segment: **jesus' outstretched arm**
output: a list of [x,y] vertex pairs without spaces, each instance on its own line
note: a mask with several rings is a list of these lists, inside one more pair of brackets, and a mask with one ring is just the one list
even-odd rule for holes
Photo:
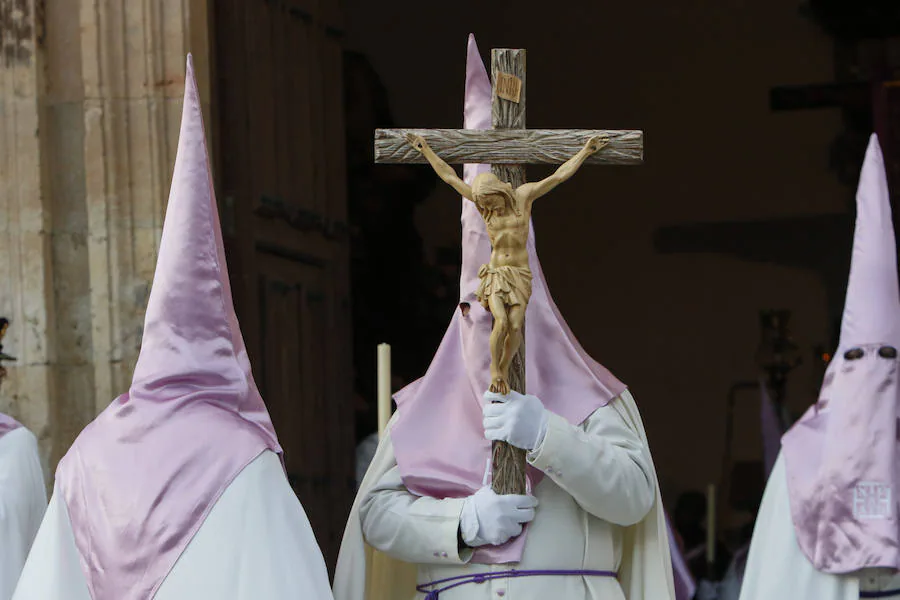
[[423,154],[439,177],[446,183],[467,199],[472,200],[472,192],[471,187],[458,177],[454,169],[438,156],[434,152],[423,138],[409,132],[406,137],[408,142],[417,150]]
[[595,136],[590,139],[581,150],[556,170],[553,174],[538,182],[524,184],[517,189],[517,194],[529,205],[538,198],[545,195],[574,175],[589,156],[594,154],[609,144],[609,139],[602,136]]

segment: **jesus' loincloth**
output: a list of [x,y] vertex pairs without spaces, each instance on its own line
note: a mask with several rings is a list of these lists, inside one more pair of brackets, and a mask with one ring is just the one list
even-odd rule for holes
[[480,268],[478,273],[480,283],[476,291],[476,296],[479,301],[486,309],[490,309],[489,300],[490,296],[496,296],[507,306],[527,305],[532,291],[532,273],[528,267],[502,266],[493,268],[486,264]]

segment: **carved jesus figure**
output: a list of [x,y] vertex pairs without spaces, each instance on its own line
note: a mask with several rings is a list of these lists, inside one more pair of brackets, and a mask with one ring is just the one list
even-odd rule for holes
[[526,245],[533,202],[570,178],[582,165],[587,158],[609,144],[609,140],[601,136],[591,137],[579,152],[542,181],[524,184],[515,189],[489,172],[480,174],[473,180],[471,187],[458,177],[454,169],[436,155],[422,137],[409,133],[407,137],[408,142],[424,155],[440,178],[464,197],[474,203],[485,222],[492,249],[491,261],[479,269],[480,284],[475,294],[481,304],[492,313],[494,320],[490,341],[491,363],[491,378],[490,391],[503,395],[509,394],[509,367],[521,344],[526,308],[532,291],[532,278]]

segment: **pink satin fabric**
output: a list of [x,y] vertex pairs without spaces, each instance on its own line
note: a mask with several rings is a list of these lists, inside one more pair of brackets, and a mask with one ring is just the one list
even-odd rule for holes
[[[900,351],[900,291],[898,287],[896,248],[883,158],[876,136],[872,135],[861,175],[857,197],[857,216],[852,259],[839,347],[827,370],[818,401],[784,437],[782,442],[793,523],[800,548],[818,570],[829,573],[847,573],[870,567],[900,568],[900,535],[897,518],[898,462],[898,359],[879,357],[878,348],[889,345]],[[864,349],[864,357],[848,361],[843,355],[854,347]]]
[[254,381],[239,325],[234,313],[192,59],[188,56],[182,121],[176,161],[155,276],[147,310],[141,351],[130,390],[112,402],[81,434],[58,466],[57,491],[63,495],[92,599],[97,600],[150,600],[221,494],[246,465],[265,450],[281,452],[270,418]]
[[21,424],[11,417],[0,412],[0,437],[12,431],[21,427]]
[[[457,310],[425,376],[396,394],[399,413],[390,433],[400,471],[407,489],[418,495],[439,498],[457,498],[469,496],[482,486],[491,454],[491,444],[485,439],[482,421],[482,396],[489,386],[489,336],[492,325],[491,315],[475,299],[479,267],[489,261],[491,248],[483,220],[472,203],[464,199],[462,203],[462,248],[461,301],[470,305],[467,317]],[[584,351],[561,316],[551,297],[537,257],[532,229],[529,236],[528,249],[533,279],[533,291],[526,315],[526,384],[528,392],[540,397],[546,408],[575,424],[581,423],[598,408],[605,405],[625,390],[625,386]],[[473,36],[469,36],[465,101],[465,129],[487,129],[491,127],[491,85]],[[478,548],[472,560],[477,563],[494,564],[520,561],[528,528],[524,533],[505,545]],[[463,178],[470,183],[479,172],[489,169],[488,165],[466,165]],[[532,489],[544,477],[541,472],[528,467],[529,484]]]

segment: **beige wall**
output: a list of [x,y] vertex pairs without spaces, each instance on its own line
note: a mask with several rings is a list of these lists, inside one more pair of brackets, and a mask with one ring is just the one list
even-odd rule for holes
[[[399,126],[460,127],[467,32],[475,31],[484,57],[492,47],[523,47],[528,49],[528,123],[533,127],[643,128],[646,135],[646,165],[637,168],[590,168],[536,206],[535,219],[543,267],[562,312],[586,348],[632,386],[644,414],[659,469],[671,494],[718,478],[727,392],[733,381],[756,377],[753,354],[759,339],[757,311],[762,308],[793,309],[795,337],[805,348],[828,341],[824,288],[811,273],[710,255],[664,256],[654,253],[651,237],[658,227],[685,222],[775,218],[795,214],[843,211],[848,195],[826,171],[828,146],[838,127],[838,115],[830,111],[778,114],[768,112],[768,88],[774,85],[832,79],[831,41],[799,16],[796,3],[777,0],[681,2],[494,2],[458,0],[439,14],[429,2],[345,0],[349,47],[367,53],[385,81]],[[431,248],[458,241],[458,200],[443,188],[420,209],[417,220]],[[808,365],[793,376],[793,402],[801,407],[815,381]],[[737,436],[739,458],[759,456],[755,422]],[[755,420],[755,405],[740,413]],[[545,172],[534,167],[531,178]]]
[[0,392],[0,410],[16,415],[39,436],[46,469],[50,472],[77,434],[114,396],[126,389],[139,347],[144,309],[151,282],[180,120],[186,52],[193,50],[202,92],[209,99],[209,52],[207,0],[124,1],[120,0],[45,2],[41,0],[0,0],[12,8],[14,26],[4,22],[0,38],[21,48],[13,60],[0,61],[0,314],[12,320],[6,348],[18,358]]

